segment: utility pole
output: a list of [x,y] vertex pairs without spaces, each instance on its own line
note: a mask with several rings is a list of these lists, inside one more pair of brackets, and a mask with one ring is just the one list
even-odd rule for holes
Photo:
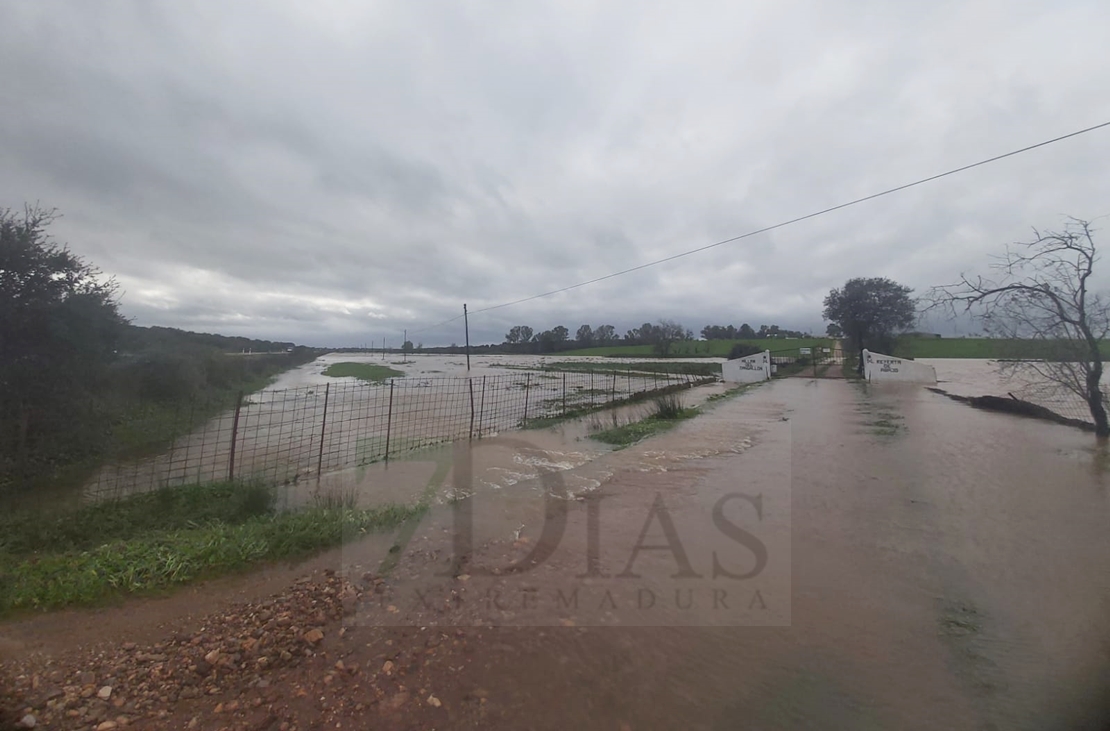
[[469,338],[468,317],[467,306],[464,302],[464,318],[465,336],[466,348],[467,370],[470,371],[470,347]]
[[407,363],[407,355],[408,351],[407,344],[408,343],[407,336],[407,328],[404,331],[404,338],[403,342],[402,349],[404,353],[404,362]]

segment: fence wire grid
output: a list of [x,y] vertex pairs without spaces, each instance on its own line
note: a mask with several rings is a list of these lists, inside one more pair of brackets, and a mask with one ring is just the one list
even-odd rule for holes
[[164,452],[152,457],[110,463],[98,469],[82,491],[85,499],[104,499],[171,486],[228,479],[257,480],[272,484],[285,484],[332,471],[374,463],[408,451],[466,438],[481,438],[505,431],[539,424],[543,421],[716,380],[694,374],[628,371],[571,372],[539,371],[469,377],[399,378],[379,383],[339,380],[322,385],[282,390],[266,390],[240,397],[238,404],[196,429],[174,438]]

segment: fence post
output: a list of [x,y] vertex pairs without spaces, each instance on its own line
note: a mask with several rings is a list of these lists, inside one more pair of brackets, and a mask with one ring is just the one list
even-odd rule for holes
[[325,386],[325,396],[320,436],[320,442],[318,454],[318,478],[322,473],[322,462],[324,450],[324,444],[326,424],[330,393],[330,381]]
[[594,382],[594,372],[592,369],[590,372],[590,406],[592,407],[594,404],[595,391]]
[[614,369],[612,376],[611,399],[611,403],[616,403],[616,395],[617,377],[618,375],[616,370]]
[[565,418],[567,412],[566,401],[566,374],[564,371],[562,379],[562,414]]
[[243,397],[242,391],[238,391],[235,411],[233,419],[229,458],[228,475],[229,482],[234,479],[236,449],[237,435]]
[[388,463],[391,432],[392,411],[394,390],[394,380],[390,378],[390,385],[389,402],[387,416],[387,428],[384,459]]
[[474,439],[474,423],[475,419],[474,396],[472,379],[468,377],[468,383],[470,406],[470,422],[469,429],[470,439]]
[[527,425],[528,409],[529,402],[530,382],[530,372],[526,376],[525,392],[524,415],[522,422],[522,427]]
[[480,439],[483,427],[484,405],[484,400],[486,388],[486,376],[482,376],[482,385],[479,408],[478,427],[478,434]]

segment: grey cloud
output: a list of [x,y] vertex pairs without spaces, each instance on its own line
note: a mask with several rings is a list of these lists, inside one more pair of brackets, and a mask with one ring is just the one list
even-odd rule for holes
[[[1110,84],[1102,37],[1110,7],[1092,0],[1020,0],[1001,8],[985,0],[907,5],[866,0],[677,6],[665,3],[405,4],[244,2],[225,7],[201,2],[92,4],[43,1],[0,6],[0,63],[7,72],[0,93],[0,206],[36,200],[63,210],[55,234],[126,284],[125,310],[135,321],[337,345],[398,338],[405,327],[426,343],[461,341],[460,324],[423,329],[460,313],[463,301],[478,310],[661,258],[1109,118],[1110,100],[1091,91]],[[819,328],[823,294],[853,275],[888,275],[920,290],[986,264],[987,253],[1067,214],[1096,218],[1108,211],[1110,132],[1103,131],[882,199],[556,296],[474,316],[474,339],[498,339],[515,322],[544,327],[610,322],[622,329],[664,316],[698,327],[709,321]]]

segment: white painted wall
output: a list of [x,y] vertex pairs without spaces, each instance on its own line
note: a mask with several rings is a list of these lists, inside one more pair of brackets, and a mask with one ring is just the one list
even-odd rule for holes
[[741,358],[725,361],[722,365],[722,377],[725,382],[736,383],[750,383],[771,379],[770,351],[765,351]]
[[863,350],[865,379],[874,382],[895,382],[936,384],[937,380],[934,367],[913,361]]

